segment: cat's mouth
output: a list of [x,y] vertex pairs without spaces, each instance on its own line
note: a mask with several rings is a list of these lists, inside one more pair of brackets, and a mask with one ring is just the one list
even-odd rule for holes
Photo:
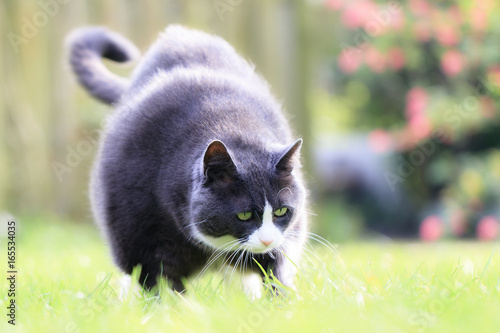
[[255,232],[245,238],[238,238],[228,235],[217,237],[207,236],[200,232],[195,228],[193,228],[194,237],[203,244],[216,250],[217,251],[229,252],[242,250],[248,252],[262,254],[267,253],[279,247],[284,241],[282,233],[275,233],[271,235],[263,235]]
[[249,252],[254,253],[262,254],[267,253],[279,247],[279,246],[281,242],[278,240],[273,241],[272,243],[266,244],[262,243],[262,242],[255,244],[255,242],[251,242],[251,240],[246,241],[248,242],[243,243],[245,250]]
[[259,229],[250,235],[247,240],[243,243],[244,247],[247,247],[247,251],[255,253],[266,253],[280,246],[284,240],[284,235],[277,228],[273,228],[270,232],[259,232]]

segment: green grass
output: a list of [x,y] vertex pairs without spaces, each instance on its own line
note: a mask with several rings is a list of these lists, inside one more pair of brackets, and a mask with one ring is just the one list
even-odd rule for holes
[[[165,287],[160,290],[161,299],[134,289],[123,299],[119,298],[119,280],[123,275],[114,267],[106,247],[94,226],[41,220],[26,221],[22,219],[18,233],[18,294],[17,324],[15,328],[8,326],[5,314],[0,324],[0,331],[34,332],[269,332],[498,332],[500,325],[500,251],[495,251],[496,245],[471,242],[449,242],[433,244],[407,243],[348,243],[337,246],[338,255],[321,244],[313,243],[306,253],[309,258],[304,260],[296,280],[297,294],[276,298],[267,293],[260,299],[251,302],[240,289],[239,283],[228,284],[223,281],[224,271],[213,270],[197,281],[190,281],[187,294],[181,296],[172,293]],[[3,312],[7,304],[6,285],[2,284],[0,290]],[[1,239],[2,255],[7,244]]]

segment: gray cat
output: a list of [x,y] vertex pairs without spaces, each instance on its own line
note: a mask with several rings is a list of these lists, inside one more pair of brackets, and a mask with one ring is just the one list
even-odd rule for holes
[[[166,276],[173,290],[184,291],[183,279],[199,271],[221,252],[227,264],[244,266],[244,274],[263,274],[254,259],[266,270],[270,270],[284,285],[293,287],[295,264],[299,261],[307,231],[306,195],[299,163],[300,140],[294,141],[287,121],[266,83],[242,57],[223,39],[201,32],[173,25],[167,28],[147,52],[129,80],[114,75],[101,63],[101,57],[120,62],[127,62],[139,55],[135,46],[121,36],[99,27],[80,28],[69,36],[70,62],[79,81],[91,95],[116,108],[107,120],[91,179],[91,201],[95,219],[106,235],[117,265],[129,275],[137,264],[142,266],[139,282],[148,289],[156,285],[159,274]],[[256,290],[255,279],[243,279],[252,283],[244,288]]]

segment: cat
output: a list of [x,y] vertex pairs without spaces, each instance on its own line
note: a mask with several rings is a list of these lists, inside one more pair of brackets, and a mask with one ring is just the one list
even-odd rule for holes
[[[138,58],[139,52],[132,43],[120,35],[101,27],[85,27],[75,30],[68,38],[70,64],[79,82],[93,97],[113,106],[114,112],[108,116],[100,141],[100,148],[91,175],[90,196],[94,217],[109,243],[115,263],[128,275],[140,264],[141,271],[138,282],[148,290],[156,285],[158,276],[165,276],[173,290],[181,292],[185,289],[183,281],[209,265],[217,255],[223,253],[227,264],[244,268],[243,277],[259,273],[258,283],[262,286],[263,272],[256,262],[266,271],[271,271],[282,284],[293,288],[293,280],[303,248],[308,227],[306,208],[307,196],[300,164],[301,139],[293,140],[288,122],[265,80],[222,38],[176,25],[169,25],[149,49],[128,80],[111,73],[103,64],[101,58],[124,62]],[[256,290],[255,281],[244,289]]]

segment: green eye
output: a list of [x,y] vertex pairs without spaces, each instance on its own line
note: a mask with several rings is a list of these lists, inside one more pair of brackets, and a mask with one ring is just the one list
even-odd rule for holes
[[286,214],[288,210],[286,207],[283,207],[279,209],[275,211],[274,210],[274,215],[280,217]]
[[248,220],[252,217],[252,213],[250,212],[241,212],[243,213],[238,213],[237,216],[240,220],[244,221]]

